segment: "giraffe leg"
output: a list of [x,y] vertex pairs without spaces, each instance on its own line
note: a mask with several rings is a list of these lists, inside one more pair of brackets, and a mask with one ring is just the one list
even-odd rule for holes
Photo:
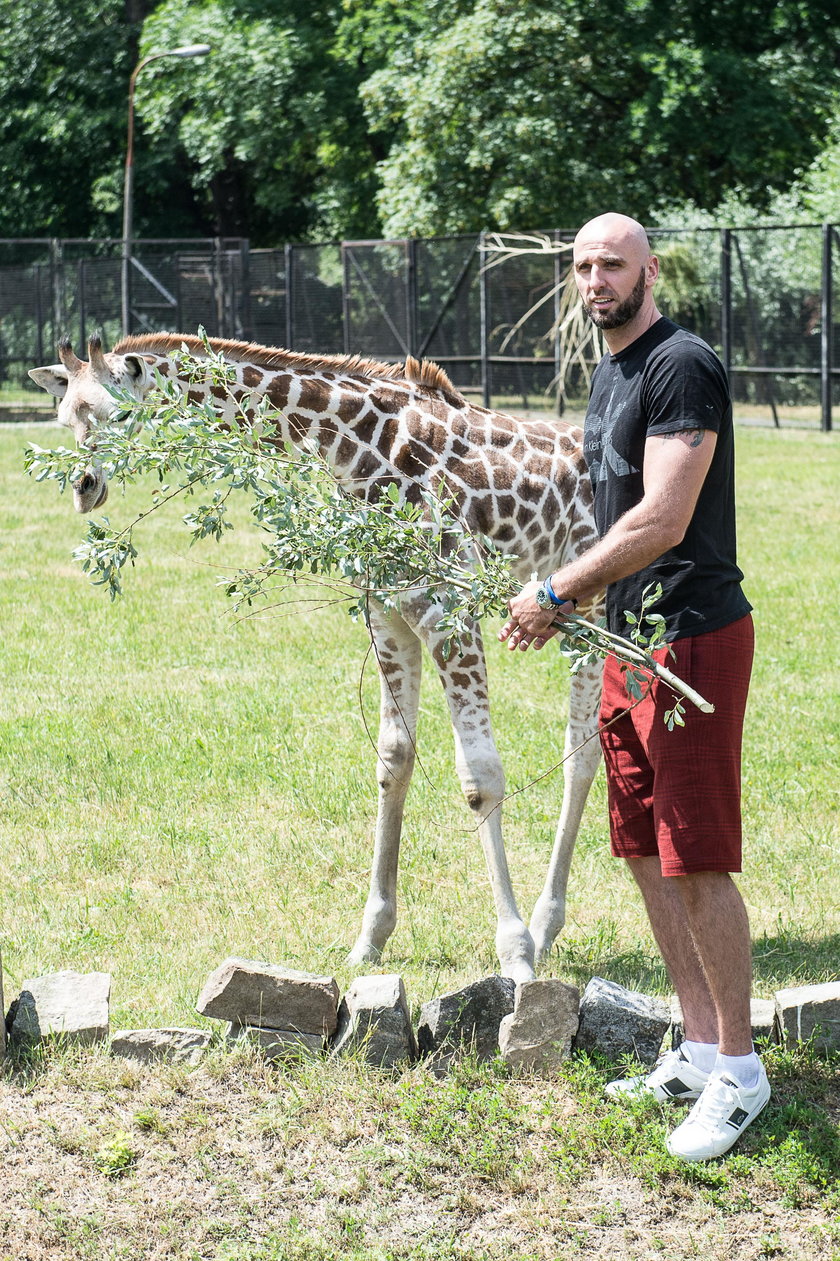
[[600,760],[601,750],[597,734],[599,701],[601,692],[602,662],[596,662],[571,677],[570,712],[565,738],[564,790],[562,807],[546,880],[531,917],[530,930],[534,940],[538,963],[548,955],[555,938],[565,923],[566,891],[572,855],[587,797]]
[[379,959],[397,921],[397,880],[400,841],[405,800],[415,762],[415,743],[421,671],[421,645],[414,633],[398,614],[386,615],[377,609],[370,617],[380,674],[380,724],[377,750],[378,808],[370,885],[360,933],[348,958],[350,964],[356,966]]
[[501,811],[505,782],[501,760],[494,741],[490,721],[486,666],[480,633],[477,628],[472,642],[464,647],[464,655],[445,661],[435,647],[441,637],[428,636],[427,641],[445,690],[454,732],[457,771],[464,794],[476,820],[490,880],[497,916],[496,947],[502,975],[520,982],[534,979],[534,945],[529,931],[520,915],[514,895],[502,836]]

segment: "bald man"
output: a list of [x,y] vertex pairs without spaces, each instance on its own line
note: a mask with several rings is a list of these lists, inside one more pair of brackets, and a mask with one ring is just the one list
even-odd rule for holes
[[554,620],[606,586],[608,629],[627,634],[626,612],[638,614],[645,590],[660,583],[663,592],[651,610],[664,616],[671,668],[716,705],[714,714],[688,713],[684,725],[669,732],[662,716],[674,703],[667,688],[656,682],[641,703],[631,703],[616,659],[606,661],[600,730],[607,775],[612,853],[626,860],[644,899],[653,932],[682,1006],[685,1041],[662,1057],[650,1075],[610,1082],[609,1094],[648,1092],[661,1100],[693,1100],[695,1105],[667,1141],[672,1154],[686,1161],[708,1160],[726,1152],[761,1111],[771,1096],[766,1073],[752,1046],[750,1015],[751,945],[746,909],[731,873],[741,871],[740,765],[742,728],[753,655],[753,625],[736,559],[732,411],[725,371],[709,345],[660,314],[653,295],[660,268],[642,225],[627,216],[609,212],[585,224],[574,241],[574,274],[587,317],[602,331],[607,351],[595,370],[584,429],[584,449],[592,483],[599,542],[573,563],[528,585],[509,603],[510,616],[499,636],[512,649],[540,648],[557,632]]

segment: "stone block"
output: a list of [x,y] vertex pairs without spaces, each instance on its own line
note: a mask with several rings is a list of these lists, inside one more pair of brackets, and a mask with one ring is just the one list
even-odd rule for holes
[[111,1054],[145,1063],[164,1061],[196,1065],[205,1053],[211,1041],[211,1035],[205,1030],[186,1028],[163,1028],[159,1029],[118,1030],[114,1033],[110,1046]]
[[499,1044],[501,1053],[506,1062],[528,1068],[552,1068],[569,1057],[572,1039],[578,1029],[580,996],[578,989],[559,980],[545,979],[524,982],[516,987],[514,1011],[502,1019],[499,1031]]
[[[751,1016],[751,1035],[754,1042],[775,1042],[777,1038],[775,1030],[775,1004],[773,1000],[753,999],[750,1004]],[[683,1041],[685,1035],[682,1020],[682,1013],[679,999],[674,995],[671,999],[671,1044],[674,1049]]]
[[499,1052],[499,1029],[502,1019],[515,1009],[515,984],[513,980],[494,975],[475,982],[462,989],[432,1000],[422,1005],[417,1037],[420,1055],[432,1058],[433,1065],[444,1070],[456,1055],[471,1051],[480,1060],[493,1059]]
[[268,1059],[290,1059],[322,1055],[324,1048],[324,1037],[319,1034],[309,1034],[291,1030],[246,1026],[230,1023],[227,1033],[227,1041],[229,1045],[234,1045],[238,1042],[246,1041],[259,1048]]
[[99,972],[80,974],[70,969],[24,981],[20,994],[11,1006],[9,1014],[9,1031],[12,1042],[34,1044],[44,1039],[60,1036],[68,1041],[90,1044],[106,1039],[109,1032],[109,1003],[111,983],[110,975]]
[[272,964],[231,957],[224,961],[208,978],[197,1002],[197,1011],[204,1016],[226,1020],[242,1026],[265,1027],[328,1036],[335,1031],[337,1024],[338,986],[334,978],[290,969]]
[[589,1052],[597,1051],[615,1063],[627,1055],[633,1056],[645,1065],[652,1065],[657,1058],[663,1038],[671,1023],[669,1004],[663,1000],[627,989],[615,983],[596,977],[589,981],[581,1001],[579,1029],[574,1042],[574,1048]]
[[776,1026],[779,1040],[789,1046],[801,1042],[808,1042],[818,1051],[823,1052],[840,1050],[840,981],[785,989],[777,992],[775,996]]
[[337,1034],[331,1049],[333,1056],[355,1053],[371,1065],[391,1069],[417,1058],[417,1048],[402,978],[397,975],[374,975],[355,978],[339,1006]]

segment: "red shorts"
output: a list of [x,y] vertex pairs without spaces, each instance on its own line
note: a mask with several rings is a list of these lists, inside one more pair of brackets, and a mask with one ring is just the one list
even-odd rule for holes
[[601,725],[616,720],[600,734],[606,765],[612,854],[625,858],[659,855],[663,876],[676,876],[702,871],[741,871],[741,739],[754,647],[754,629],[749,615],[721,629],[673,642],[675,661],[665,648],[656,651],[656,658],[716,706],[714,714],[705,714],[685,700],[685,726],[668,730],[662,715],[673,706],[673,695],[666,685],[655,681],[649,695],[628,713],[618,717],[632,702],[624,686],[624,674],[613,656],[605,662]]

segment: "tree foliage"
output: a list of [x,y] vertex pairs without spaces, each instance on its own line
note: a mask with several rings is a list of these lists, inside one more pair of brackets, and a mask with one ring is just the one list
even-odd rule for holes
[[[201,63],[164,59],[145,69],[137,83],[136,226],[140,234],[246,234],[259,245],[302,239],[568,226],[611,204],[645,219],[662,203],[689,202],[708,212],[735,188],[758,209],[821,159],[840,95],[840,14],[835,0],[703,0],[619,0],[608,6],[559,0],[283,0],[65,0],[5,0],[0,11],[0,168],[4,181],[0,235],[119,233],[128,79],[139,55],[189,42],[210,41],[214,52]],[[838,192],[836,156],[824,158],[806,204],[831,217]]]

